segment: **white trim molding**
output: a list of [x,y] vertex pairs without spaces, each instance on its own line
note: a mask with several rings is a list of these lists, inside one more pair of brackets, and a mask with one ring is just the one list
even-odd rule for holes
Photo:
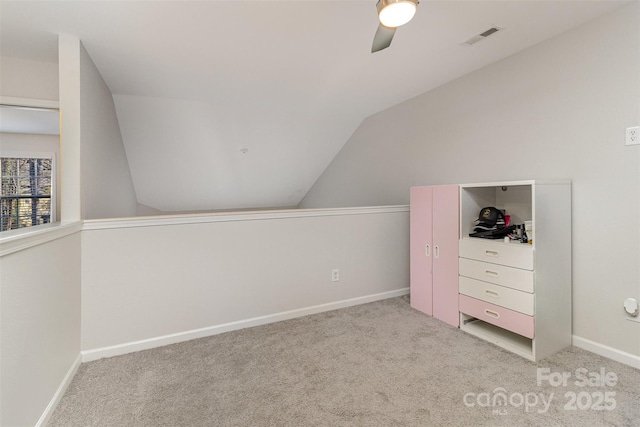
[[28,98],[11,97],[5,96],[0,96],[0,105],[28,108],[48,109],[57,110],[59,109],[59,102],[55,100],[48,100]]
[[12,253],[23,250],[79,232],[82,230],[82,222],[72,222],[70,223],[52,223],[2,232],[0,236],[0,258]]
[[216,213],[148,216],[144,217],[133,217],[89,220],[85,220],[83,230],[92,230],[126,228],[162,226],[222,222],[267,220],[312,217],[372,214],[382,214],[402,212],[409,212],[409,205],[395,205],[389,206],[342,208],[310,209],[271,210],[255,211],[247,211]]
[[640,370],[640,356],[631,354],[590,340],[574,335],[573,334],[572,342],[574,346],[624,364]]
[[82,362],[80,353],[74,361],[62,381],[40,418],[35,425],[37,427],[45,427],[73,379]]
[[89,362],[103,358],[116,356],[177,343],[210,336],[251,327],[263,325],[320,313],[405,295],[409,294],[409,287],[396,290],[349,299],[298,309],[247,319],[168,335],[106,347],[81,351],[82,362]]

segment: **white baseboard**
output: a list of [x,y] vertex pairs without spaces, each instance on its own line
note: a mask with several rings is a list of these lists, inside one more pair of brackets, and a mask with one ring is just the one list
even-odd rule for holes
[[35,425],[37,427],[41,427],[46,426],[55,409],[60,401],[74,377],[82,361],[80,353],[72,364],[45,410]]
[[573,335],[572,340],[573,345],[580,348],[613,360],[630,366],[635,368],[640,369],[640,356],[634,355],[596,342],[577,336]]
[[409,293],[409,287],[371,295],[344,300],[283,312],[198,329],[167,335],[106,347],[82,351],[82,362],[88,362],[103,358],[116,356],[190,340],[201,338],[250,327],[262,325],[348,307],[405,295]]

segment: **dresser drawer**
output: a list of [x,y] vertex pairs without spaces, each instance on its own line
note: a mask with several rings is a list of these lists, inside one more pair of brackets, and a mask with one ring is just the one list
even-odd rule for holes
[[534,294],[524,292],[461,276],[459,279],[459,293],[478,299],[506,308],[531,316],[534,316]]
[[478,261],[465,258],[459,258],[459,275],[471,278],[492,283],[530,293],[534,293],[534,271],[526,270]]
[[459,306],[460,312],[474,317],[483,321],[513,332],[531,339],[534,339],[534,317],[529,316],[506,308],[460,294],[459,297]]
[[534,252],[532,246],[524,244],[509,243],[505,243],[501,241],[493,241],[488,239],[474,238],[464,238],[459,241],[459,256],[465,258],[518,268],[529,270],[534,270]]

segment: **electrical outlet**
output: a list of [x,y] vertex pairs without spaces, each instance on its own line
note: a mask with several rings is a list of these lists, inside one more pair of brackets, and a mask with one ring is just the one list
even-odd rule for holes
[[339,269],[333,269],[331,273],[331,281],[334,282],[338,282],[339,280]]
[[640,127],[636,126],[637,127],[632,127],[626,128],[626,136],[625,145],[639,145],[640,143]]

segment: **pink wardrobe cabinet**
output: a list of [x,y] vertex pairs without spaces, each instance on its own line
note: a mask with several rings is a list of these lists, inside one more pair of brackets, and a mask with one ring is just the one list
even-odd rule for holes
[[410,192],[410,303],[412,307],[456,327],[459,325],[458,295],[458,251],[459,229],[459,188],[456,184],[455,185],[429,186],[411,187]]

